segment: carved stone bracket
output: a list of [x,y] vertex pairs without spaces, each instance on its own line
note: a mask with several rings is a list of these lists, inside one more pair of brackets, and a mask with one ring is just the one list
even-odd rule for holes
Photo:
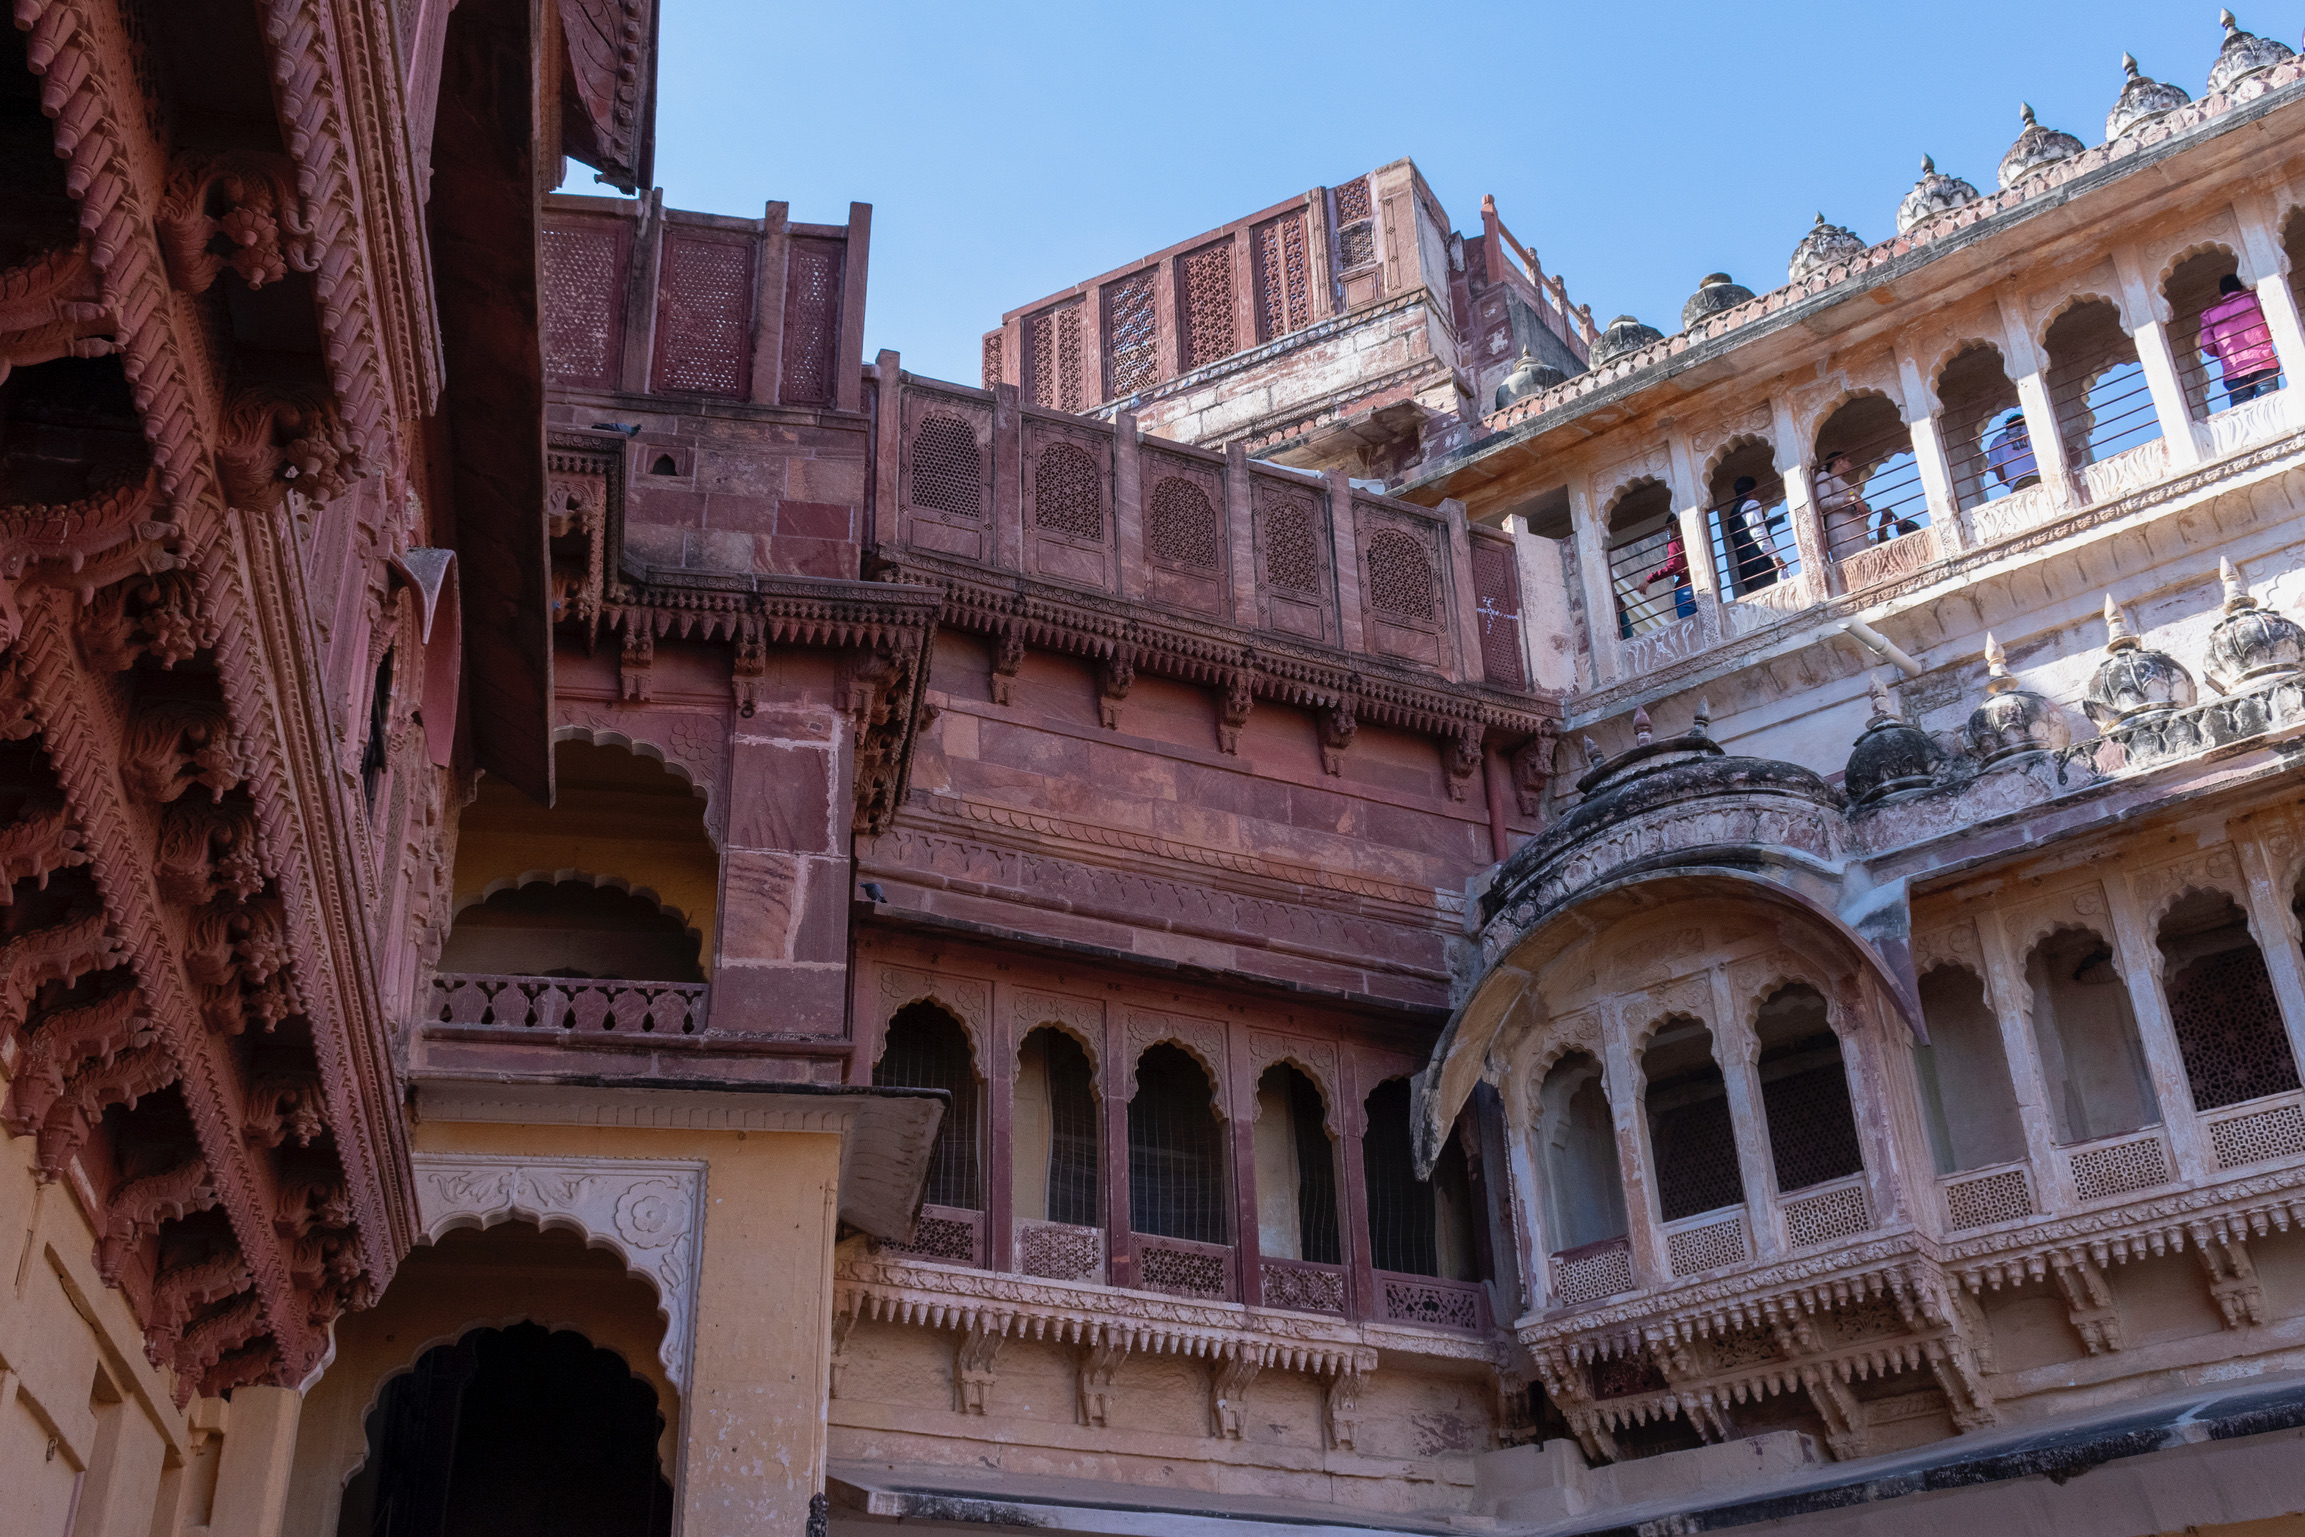
[[1100,665],[1097,683],[1100,720],[1105,729],[1117,730],[1119,726],[1119,707],[1131,691],[1136,675],[1133,653],[1125,647],[1116,651]]
[[997,1358],[1006,1339],[1005,1331],[988,1328],[981,1320],[963,1334],[956,1350],[954,1371],[955,1411],[964,1414],[985,1416],[988,1391],[997,1383]]
[[291,488],[308,501],[323,502],[342,494],[351,480],[366,473],[361,456],[346,429],[331,396],[311,387],[277,385],[235,393],[226,405],[216,457],[225,495],[233,507],[268,516],[279,509]]
[[1523,816],[1533,818],[1541,814],[1544,794],[1549,780],[1556,732],[1549,720],[1539,732],[1514,751],[1509,761],[1511,783],[1515,791],[1518,807]]
[[1127,1339],[1117,1339],[1109,1334],[1100,1334],[1083,1353],[1077,1372],[1078,1408],[1082,1424],[1099,1427],[1108,1426],[1115,1373],[1130,1349]]
[[318,266],[309,231],[300,216],[293,186],[295,171],[285,156],[242,152],[183,155],[172,168],[168,188],[155,222],[172,285],[190,294],[204,293],[226,269],[234,271],[252,289],[282,279],[291,266],[308,273]]
[[1483,763],[1484,749],[1481,730],[1476,724],[1469,723],[1447,741],[1442,751],[1448,792],[1452,801],[1461,802],[1465,800],[1472,779],[1479,773]]
[[1337,702],[1322,710],[1318,718],[1320,748],[1324,771],[1331,776],[1341,776],[1345,751],[1350,747],[1357,733],[1358,723],[1354,701],[1348,698]]
[[42,253],[23,264],[0,273],[0,382],[16,367],[28,367],[66,357],[91,358],[119,351],[112,334],[116,325],[105,302],[86,239],[75,245]]
[[995,704],[1007,706],[1013,702],[1013,683],[1022,665],[1026,650],[1025,642],[1020,631],[1011,625],[1001,631],[997,638],[994,661],[989,681],[991,697]]
[[2100,1269],[2083,1255],[2058,1254],[2052,1258],[2052,1274],[2067,1304],[2069,1320],[2090,1355],[2119,1351],[2123,1346],[2120,1319],[2110,1289]]
[[1263,1352],[1251,1350],[1237,1350],[1211,1362],[1209,1387],[1210,1435],[1218,1439],[1240,1440],[1242,1436],[1242,1426],[1248,1390],[1263,1365]]
[[1240,732],[1245,725],[1254,707],[1256,678],[1253,669],[1239,668],[1228,673],[1219,707],[1217,733],[1219,747],[1222,752],[1237,755]]
[[666,1329],[660,1353],[670,1383],[685,1389],[693,1357],[707,1170],[702,1161],[573,1158],[544,1161],[500,1156],[412,1153],[420,1231],[428,1243],[459,1227],[488,1227],[512,1219],[573,1228],[620,1254],[633,1274],[654,1284]]

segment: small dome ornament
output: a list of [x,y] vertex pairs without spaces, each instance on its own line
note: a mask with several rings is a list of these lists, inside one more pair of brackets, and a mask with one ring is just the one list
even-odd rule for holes
[[2189,671],[2165,653],[2145,647],[2129,626],[2120,606],[2107,594],[2104,611],[2107,628],[2106,655],[2084,690],[2083,711],[2100,733],[2128,723],[2195,704],[2196,689]]
[[1900,236],[1936,215],[1954,210],[1976,201],[1980,195],[1976,187],[1962,178],[1941,173],[1936,169],[1932,157],[1925,155],[1922,162],[1922,175],[1899,206],[1895,221]]
[[1887,687],[1876,677],[1868,686],[1874,709],[1866,727],[1853,744],[1843,778],[1843,789],[1857,806],[1869,805],[1898,793],[1927,788],[1934,783],[1935,770],[1945,755],[1925,730],[1904,720]]
[[1705,318],[1749,301],[1755,297],[1750,289],[1737,283],[1726,273],[1712,273],[1703,278],[1699,288],[1684,305],[1682,317],[1684,331]]
[[1790,259],[1788,271],[1790,281],[1798,282],[1834,264],[1848,262],[1864,254],[1868,248],[1864,241],[1847,228],[1828,223],[1819,211],[1815,224],[1797,245]]
[[2240,29],[2231,10],[2221,10],[2220,20],[2225,30],[2224,43],[2207,79],[2204,95],[2225,94],[2244,81],[2280,65],[2294,56],[2290,47],[2274,39],[2260,37]]
[[2008,668],[2004,649],[1991,633],[1987,633],[1984,652],[1988,666],[1987,697],[1972,713],[1964,729],[1972,753],[1986,768],[2022,754],[2062,749],[2070,743],[2070,728],[2056,703],[2024,687]]
[[1495,409],[1502,410],[1518,400],[1564,383],[1567,376],[1560,368],[1538,362],[1531,351],[1524,347],[1513,368],[1500,382],[1495,393]]
[[1656,328],[1643,324],[1631,315],[1620,315],[1611,321],[1591,347],[1589,359],[1591,366],[1597,368],[1662,340],[1663,336]]
[[2134,56],[2124,52],[2122,57],[2126,78],[2124,86],[2106,121],[2106,142],[2112,143],[2139,130],[2191,102],[2189,95],[2179,87],[2144,77]]
[[2085,147],[2076,136],[2060,130],[2040,126],[2029,103],[2021,103],[2022,131],[1998,167],[1998,182],[2002,190],[2010,189],[2029,176],[2083,152]]
[[2260,607],[2229,560],[2220,560],[2220,575],[2224,590],[2224,616],[2212,628],[2206,642],[2205,672],[2221,691],[2231,693],[2259,680],[2305,670],[2305,628],[2273,609]]

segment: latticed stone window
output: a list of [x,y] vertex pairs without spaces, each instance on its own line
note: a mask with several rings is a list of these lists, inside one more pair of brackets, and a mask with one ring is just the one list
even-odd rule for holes
[[1830,1026],[1826,1002],[1812,987],[1796,984],[1779,990],[1762,1005],[1755,1029],[1762,1047],[1758,1062],[1765,1117],[1779,1192],[1790,1192],[1862,1172],[1863,1164],[1839,1039]]
[[990,390],[1003,381],[1004,339],[1000,333],[992,333],[983,338],[981,371],[983,388]]
[[1372,205],[1367,180],[1363,178],[1336,189],[1339,257],[1340,267],[1348,269],[1375,261],[1375,234]]
[[842,264],[846,250],[842,241],[795,239],[790,244],[787,265],[782,401],[797,404],[831,404],[835,397]]
[[2197,1111],[2205,1111],[2299,1088],[2299,1076],[2267,968],[2237,905],[2224,893],[2196,894],[2177,903],[2164,920],[2160,932],[2171,1018]]
[[617,350],[617,297],[622,278],[618,268],[618,235],[614,229],[593,227],[565,228],[548,226],[543,232],[543,269],[545,280],[544,355],[554,379],[612,387],[617,382],[611,375]]
[[1301,211],[1271,221],[1256,230],[1254,242],[1260,341],[1275,338],[1305,327],[1310,321],[1309,278],[1305,236],[1305,217]]
[[1023,325],[1026,361],[1030,372],[1025,385],[1032,403],[1056,410],[1076,412],[1084,407],[1084,373],[1081,354],[1081,304],[1076,301],[1028,316]]
[[972,519],[982,515],[981,457],[974,432],[968,423],[954,416],[934,414],[924,417],[915,433],[911,449],[909,497],[914,506]]
[[1080,539],[1101,542],[1105,538],[1101,502],[1102,474],[1090,454],[1072,443],[1052,443],[1041,453],[1035,475],[1035,525]]
[[874,1066],[872,1080],[874,1086],[942,1089],[952,1096],[932,1147],[925,1199],[931,1205],[975,1210],[981,1208],[980,1097],[967,1034],[957,1019],[933,1003],[917,1002],[898,1010],[888,1024],[881,1056]]
[[1131,1222],[1135,1232],[1202,1243],[1227,1243],[1224,1151],[1209,1078],[1200,1064],[1180,1047],[1162,1042],[1148,1048],[1137,1062],[1135,1095],[1127,1111]]
[[1231,354],[1236,347],[1231,244],[1226,240],[1187,255],[1178,264],[1180,310],[1182,314],[1183,368],[1189,370],[1207,366]]
[[1362,1143],[1371,1260],[1377,1270],[1458,1280],[1474,1280],[1473,1239],[1474,1208],[1470,1172],[1459,1137],[1447,1139],[1429,1182],[1416,1179],[1410,1118],[1410,1090],[1406,1079],[1392,1079],[1378,1086],[1365,1100],[1366,1129]]
[[1264,523],[1265,582],[1278,592],[1317,597],[1321,589],[1321,561],[1315,514],[1310,501],[1296,496],[1276,496],[1267,506]]
[[1743,1202],[1744,1198],[1724,1079],[1711,1055],[1708,1029],[1696,1019],[1674,1016],[1659,1025],[1642,1060],[1647,1117],[1662,1220],[1671,1221]]
[[1400,529],[1379,529],[1370,540],[1367,558],[1370,608],[1381,615],[1427,625],[1435,620],[1434,572],[1425,549],[1416,538]]
[[1106,286],[1104,291],[1107,397],[1127,396],[1150,388],[1159,381],[1155,271],[1147,270]]
[[1147,547],[1155,558],[1194,569],[1215,570],[1220,564],[1219,519],[1203,487],[1181,476],[1166,476],[1158,482],[1148,506],[1145,523]]
[[734,397],[742,395],[750,341],[753,261],[751,243],[667,234],[664,244],[659,294],[658,331],[654,369],[657,389]]
[[1492,684],[1515,688],[1526,686],[1522,654],[1517,576],[1513,547],[1484,539],[1474,540],[1471,553],[1472,575],[1479,620],[1484,679]]

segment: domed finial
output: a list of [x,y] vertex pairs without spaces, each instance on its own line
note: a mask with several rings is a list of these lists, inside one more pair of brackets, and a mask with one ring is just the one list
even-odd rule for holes
[[2228,9],[2220,9],[2220,23],[2229,35],[2238,29],[2238,23],[2233,13]]
[[1645,709],[1637,706],[1632,718],[1632,722],[1636,746],[1649,746],[1653,736],[1652,722]]
[[2021,102],[2021,119],[2024,125],[2028,127],[2037,126],[2037,121],[2034,110],[2028,102]]
[[1922,171],[1924,175],[1934,174],[1936,170],[1932,155],[1925,153],[1922,162]]
[[2223,609],[2229,614],[2257,607],[2256,601],[2230,560],[2220,557],[2220,579],[2224,590]]
[[1696,735],[1703,736],[1708,733],[1712,718],[1712,713],[1708,698],[1701,695],[1693,718],[1693,728]]
[[1820,209],[1815,216],[1815,227],[1821,228],[1825,226],[1827,222]]
[[2139,649],[2140,642],[2130,627],[2121,608],[2109,592],[2105,597],[2104,616],[2107,627],[2106,652],[2111,653]]
[[2124,70],[2127,77],[2134,79],[2140,74],[2140,67],[2133,55],[2125,51],[2122,57]]
[[1985,637],[1984,654],[1988,669],[1987,693],[1997,694],[2016,687],[2018,682],[2009,671],[2005,650],[1994,635],[1989,632]]
[[1868,692],[1873,708],[1868,728],[1901,721],[1902,716],[1888,687],[1879,676],[1871,678],[1868,687]]
[[1598,767],[1605,755],[1595,741],[1588,735],[1583,738],[1583,747],[1588,767]]

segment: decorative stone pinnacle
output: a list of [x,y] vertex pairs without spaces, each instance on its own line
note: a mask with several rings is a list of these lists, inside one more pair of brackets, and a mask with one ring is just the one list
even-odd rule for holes
[[1936,170],[1932,155],[1925,153],[1922,162],[1922,171],[1924,175],[1934,174]]
[[2225,612],[2229,614],[2256,607],[2256,602],[2234,566],[2229,559],[2220,557],[2220,578],[2224,591],[2223,605]]
[[2140,75],[2140,67],[2133,55],[2125,51],[2122,57],[2125,74],[2132,79]]
[[1597,767],[1603,759],[1604,755],[1600,747],[1588,734],[1583,739],[1583,747],[1588,767]]
[[1984,655],[1988,668],[1987,692],[1995,695],[2018,687],[2018,681],[2009,671],[2005,650],[1994,635],[1988,632],[1984,646]]
[[1632,721],[1636,745],[1645,746],[1651,742],[1653,735],[1652,722],[1645,709],[1637,706]]
[[2237,21],[2230,9],[2221,9],[2219,18],[2222,26],[2229,35],[2239,29]]
[[1901,721],[1902,716],[1889,689],[1883,680],[1877,676],[1869,680],[1868,691],[1873,707],[1873,714],[1868,723],[1869,727]]
[[2037,121],[2034,110],[2028,102],[2021,102],[2021,119],[2024,125],[2028,127],[2037,126]]
[[1701,695],[1693,718],[1693,726],[1696,733],[1701,736],[1708,733],[1712,718],[1712,713],[1708,697]]
[[2131,629],[2119,604],[2107,593],[2104,606],[2104,616],[2107,627],[2106,652],[2111,653],[2139,649],[2141,643]]

